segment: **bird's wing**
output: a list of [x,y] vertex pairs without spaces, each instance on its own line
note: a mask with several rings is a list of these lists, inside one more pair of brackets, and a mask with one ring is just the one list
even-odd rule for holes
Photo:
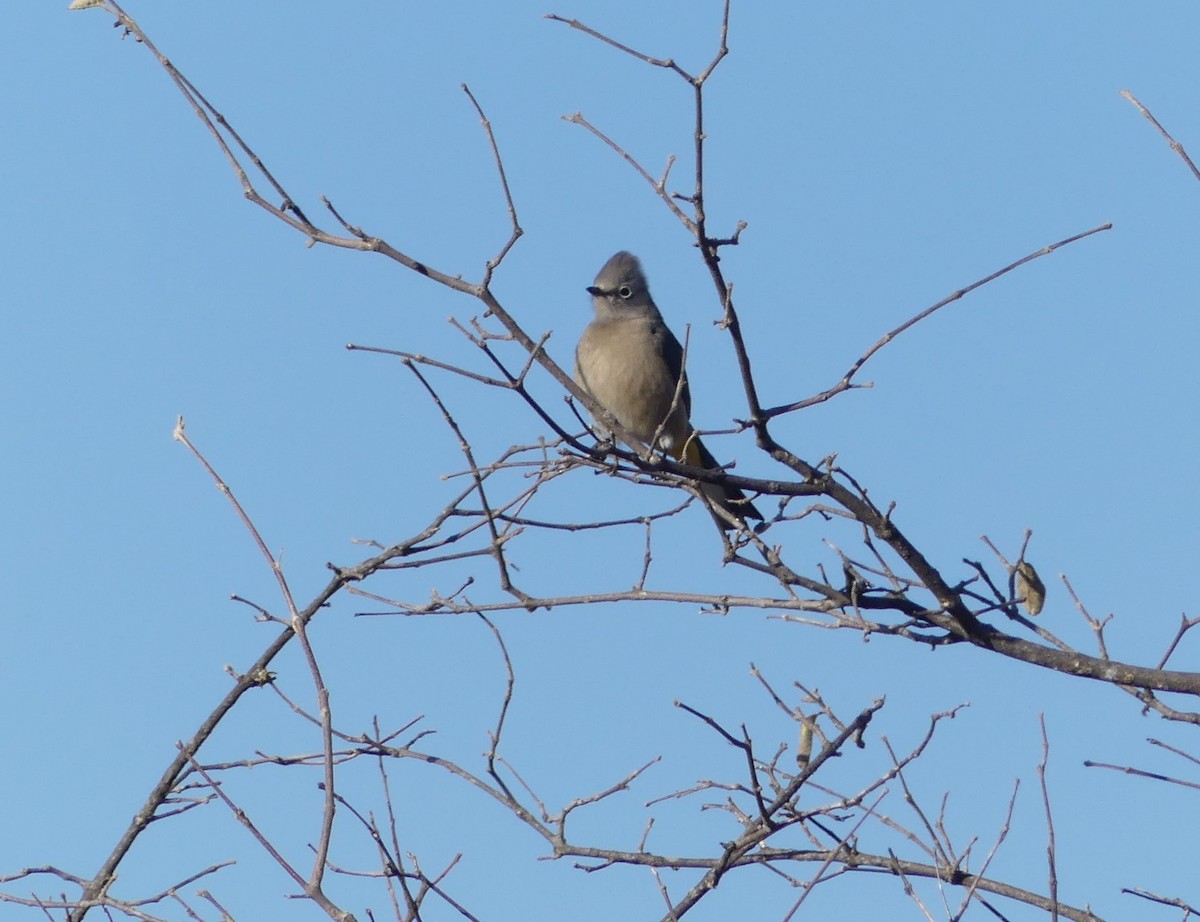
[[685,419],[690,420],[690,409],[691,405],[690,388],[683,366],[684,354],[682,344],[660,318],[653,323],[652,332],[658,350],[670,371],[672,381],[677,382],[681,373],[683,374],[683,383],[680,395],[680,403]]

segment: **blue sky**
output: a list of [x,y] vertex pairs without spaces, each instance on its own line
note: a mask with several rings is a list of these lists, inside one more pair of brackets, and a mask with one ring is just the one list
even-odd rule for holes
[[[1090,653],[1095,642],[1056,577],[1065,572],[1095,616],[1116,615],[1106,635],[1114,657],[1153,666],[1194,599],[1197,540],[1195,243],[1200,225],[1200,184],[1119,92],[1129,88],[1198,156],[1200,96],[1194,50],[1200,15],[1194,4],[790,4],[734,3],[730,49],[707,90],[709,216],[715,228],[749,227],[725,259],[765,404],[787,403],[828,387],[883,333],[941,298],[1037,248],[1109,221],[1114,228],[1037,261],[954,304],[890,344],[862,372],[875,386],[776,421],[775,436],[812,463],[833,453],[949,575],[965,577],[964,557],[995,564],[980,534],[1013,556],[1031,527],[1030,556],[1051,584],[1044,625]],[[346,342],[419,352],[485,370],[447,319],[477,316],[478,305],[375,256],[316,248],[244,201],[229,168],[156,62],[97,10],[67,14],[65,2],[13,4],[0,37],[0,167],[5,335],[0,338],[0,424],[5,434],[0,550],[7,736],[0,874],[43,863],[92,874],[175,751],[230,685],[223,667],[245,668],[273,636],[231,593],[280,610],[272,576],[223,498],[171,434],[176,415],[248,509],[302,600],[368,552],[354,538],[391,544],[414,532],[460,488],[461,455],[428,400],[394,359],[344,350]],[[720,16],[719,2],[440,3],[130,3],[127,10],[242,133],[311,216],[327,195],[349,220],[438,268],[476,280],[507,234],[507,218],[483,132],[459,84],[468,83],[493,122],[525,233],[493,281],[498,297],[565,365],[591,311],[584,288],[615,249],[641,255],[657,302],[678,334],[688,325],[695,423],[720,429],[742,413],[737,372],[706,274],[683,229],[621,159],[561,116],[580,111],[658,173],[673,153],[680,187],[689,190],[690,94],[684,83],[542,17],[553,10],[696,72],[712,57]],[[719,617],[678,606],[621,604],[499,617],[518,674],[507,755],[552,807],[603,788],[659,753],[666,758],[631,792],[579,819],[578,834],[631,847],[653,814],[661,850],[706,854],[734,828],[693,802],[641,805],[698,779],[738,777],[738,754],[671,705],[677,698],[751,732],[769,750],[795,733],[748,673],[754,661],[780,690],[800,680],[848,717],[886,693],[869,748],[825,780],[850,792],[888,764],[879,733],[902,750],[918,741],[930,714],[968,702],[910,777],[933,808],[950,791],[947,823],[959,844],[980,835],[975,865],[997,832],[1015,779],[1022,779],[1012,832],[989,870],[1001,880],[1043,889],[1045,836],[1035,772],[1046,715],[1062,900],[1112,918],[1152,915],[1123,885],[1196,900],[1187,794],[1080,765],[1087,758],[1186,774],[1187,765],[1145,746],[1148,735],[1188,748],[1192,741],[1115,690],[979,655],[787,624],[750,610]],[[312,628],[342,727],[355,732],[424,715],[437,751],[479,768],[504,677],[491,635],[473,618],[356,618],[375,605],[342,596]],[[483,919],[658,917],[663,905],[646,871],[577,872],[566,862],[535,862],[545,847],[502,811],[421,765],[396,770],[406,846],[432,868],[465,854],[447,889]],[[319,918],[311,905],[279,901],[292,888],[219,804],[152,830],[123,870],[122,894],[156,890],[215,860],[239,860],[206,883],[237,918]],[[639,577],[643,535],[523,538],[512,550],[527,592],[624,590]],[[772,592],[753,576],[725,567],[704,512],[692,509],[659,530],[651,585],[666,590]],[[229,785],[305,868],[319,813],[316,774],[255,768]],[[547,434],[539,420],[504,395],[432,374],[481,458]],[[211,742],[210,761],[315,749],[310,731],[266,692],[247,701]],[[561,520],[665,508],[673,497],[580,472],[547,488],[531,512]],[[814,890],[809,918],[920,918],[893,878],[849,877]],[[695,918],[782,918],[796,893],[768,874],[732,875]],[[366,588],[417,603],[476,575],[475,601],[499,599],[490,567],[388,574]],[[834,566],[827,540],[850,550],[854,532],[810,519],[771,532],[795,567]],[[750,476],[781,476],[746,435],[712,439],[713,452]],[[306,670],[294,650],[276,664],[282,688],[312,706]],[[339,826],[340,862],[368,866],[368,843]],[[387,913],[381,889],[346,890],[352,908]],[[531,385],[564,420],[558,388],[542,374]],[[354,768],[345,783],[370,803],[372,772]],[[881,810],[911,822],[895,785]]]

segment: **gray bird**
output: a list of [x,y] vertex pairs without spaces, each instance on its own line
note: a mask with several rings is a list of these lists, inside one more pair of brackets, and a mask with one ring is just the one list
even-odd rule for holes
[[[703,444],[690,423],[690,392],[683,366],[683,347],[666,325],[651,296],[638,258],[622,250],[608,260],[587,290],[592,295],[595,317],[582,334],[576,350],[575,381],[611,414],[622,427],[648,447],[658,432],[655,448],[691,465],[715,471],[721,467]],[[739,488],[731,485],[699,484],[700,491],[713,504],[744,524],[746,519],[764,518]],[[736,527],[711,509],[720,529]]]

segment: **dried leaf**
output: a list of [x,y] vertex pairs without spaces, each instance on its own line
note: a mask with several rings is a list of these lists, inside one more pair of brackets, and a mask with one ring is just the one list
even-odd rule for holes
[[1045,601],[1046,589],[1043,582],[1033,566],[1027,561],[1023,560],[1018,563],[1016,570],[1016,586],[1017,594],[1024,597],[1026,607],[1030,614],[1036,616],[1042,611]]

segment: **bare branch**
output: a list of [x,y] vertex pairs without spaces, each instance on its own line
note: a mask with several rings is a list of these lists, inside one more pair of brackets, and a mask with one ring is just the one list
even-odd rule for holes
[[1184,149],[1181,143],[1174,139],[1171,135],[1150,111],[1128,90],[1121,90],[1120,95],[1136,107],[1141,114],[1153,125],[1175,153],[1182,159],[1196,179],[1200,180],[1200,171]]
[[853,379],[861,369],[875,354],[901,334],[944,307],[955,302],[979,288],[1028,263],[1075,242],[1112,228],[1112,223],[1106,223],[1086,231],[1078,233],[1051,244],[1025,256],[958,290],[917,314],[887,333],[854,362],[838,383],[812,397],[763,410],[763,418],[768,419],[821,403],[851,388]]

